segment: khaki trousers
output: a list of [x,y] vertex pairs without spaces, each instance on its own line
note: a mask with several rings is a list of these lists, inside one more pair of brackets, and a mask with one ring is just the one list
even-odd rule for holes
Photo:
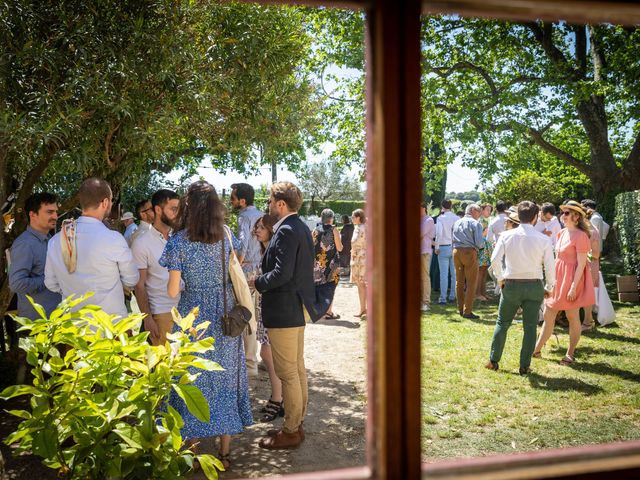
[[291,328],[272,328],[268,329],[275,371],[282,383],[285,412],[283,430],[288,433],[296,433],[305,418],[308,400],[308,394],[307,377],[304,362],[304,327],[293,327]]
[[159,332],[159,337],[157,341],[152,341],[152,345],[156,346],[159,345],[163,345],[166,341],[166,335],[172,332],[173,326],[173,319],[172,315],[169,311],[168,313],[162,313],[152,314],[152,318],[156,324],[158,328]]
[[477,279],[479,266],[478,257],[478,251],[474,248],[454,248],[453,253],[454,264],[456,272],[456,293],[458,310],[466,314],[471,314],[475,297]]
[[421,255],[421,271],[422,293],[422,302],[426,304],[431,304],[431,290],[430,268],[431,260],[431,253],[425,253]]

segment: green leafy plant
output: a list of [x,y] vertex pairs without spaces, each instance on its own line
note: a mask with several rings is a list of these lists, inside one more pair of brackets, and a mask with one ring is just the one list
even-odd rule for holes
[[196,460],[210,480],[218,477],[217,469],[224,470],[222,463],[211,455],[197,454],[188,448],[179,432],[184,420],[166,400],[173,389],[185,403],[189,411],[201,421],[209,421],[209,406],[203,394],[192,382],[201,374],[193,369],[211,371],[223,369],[218,364],[196,355],[213,349],[214,338],[202,338],[209,322],[192,325],[199,312],[197,308],[182,318],[174,308],[174,319],[179,328],[168,339],[164,345],[152,346],[147,343],[148,332],[132,335],[131,330],[142,322],[142,315],[132,315],[114,323],[113,318],[98,307],[90,305],[77,308],[89,295],[78,298],[69,297],[47,318],[43,307],[33,304],[42,317],[36,320],[16,317],[27,336],[20,340],[33,376],[33,385],[18,385],[7,388],[0,395],[4,400],[23,395],[29,395],[30,410],[10,410],[11,414],[23,419],[16,430],[5,439],[6,444],[17,444],[17,453],[29,451],[43,458],[46,466],[58,470],[59,477],[70,479],[171,479],[181,477],[193,470]]
[[629,275],[640,275],[640,227],[638,223],[638,218],[640,215],[640,189],[639,191],[620,193],[616,198],[616,215],[615,220],[624,266],[625,273]]

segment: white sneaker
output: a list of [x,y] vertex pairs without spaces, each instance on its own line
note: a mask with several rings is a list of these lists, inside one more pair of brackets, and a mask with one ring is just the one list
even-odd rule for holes
[[421,307],[421,311],[425,312],[430,311],[430,307],[429,304],[425,303],[423,303]]

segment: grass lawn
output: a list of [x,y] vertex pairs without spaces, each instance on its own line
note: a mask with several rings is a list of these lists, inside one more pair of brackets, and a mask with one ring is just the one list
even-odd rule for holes
[[[497,301],[477,305],[475,312],[482,318],[474,321],[459,317],[455,305],[433,305],[432,311],[423,316],[422,423],[423,460],[430,461],[446,458],[478,456],[636,439],[640,439],[640,306],[614,303],[617,314],[616,323],[584,334],[576,351],[576,363],[571,366],[558,365],[568,346],[568,329],[556,327],[558,341],[552,336],[543,352],[543,359],[532,359],[533,373],[527,376],[518,376],[519,351],[522,339],[522,324],[514,323],[510,329],[499,371],[495,372],[485,369],[497,313]],[[611,274],[605,276],[612,300],[616,293]]]

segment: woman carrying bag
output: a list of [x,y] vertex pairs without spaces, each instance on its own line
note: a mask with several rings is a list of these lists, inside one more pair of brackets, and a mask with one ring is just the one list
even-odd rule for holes
[[241,336],[230,337],[223,334],[222,318],[225,313],[225,299],[222,292],[226,291],[226,305],[229,310],[235,306],[233,290],[229,277],[227,260],[232,252],[240,248],[240,243],[232,234],[229,241],[224,223],[224,207],[212,186],[203,180],[190,185],[187,194],[181,201],[176,223],[176,233],[168,241],[159,263],[169,270],[168,294],[172,297],[178,296],[182,280],[184,286],[177,309],[183,317],[198,305],[201,314],[195,319],[194,326],[207,321],[211,322],[203,336],[215,338],[215,349],[198,355],[222,365],[223,371],[196,371],[200,374],[194,383],[209,401],[210,423],[202,422],[189,413],[184,403],[172,392],[169,402],[181,415],[184,421],[181,431],[183,438],[193,443],[200,441],[211,441],[212,437],[220,437],[218,456],[227,469],[230,464],[230,447],[231,435],[241,433],[245,427],[253,424],[249,395],[243,343]]

